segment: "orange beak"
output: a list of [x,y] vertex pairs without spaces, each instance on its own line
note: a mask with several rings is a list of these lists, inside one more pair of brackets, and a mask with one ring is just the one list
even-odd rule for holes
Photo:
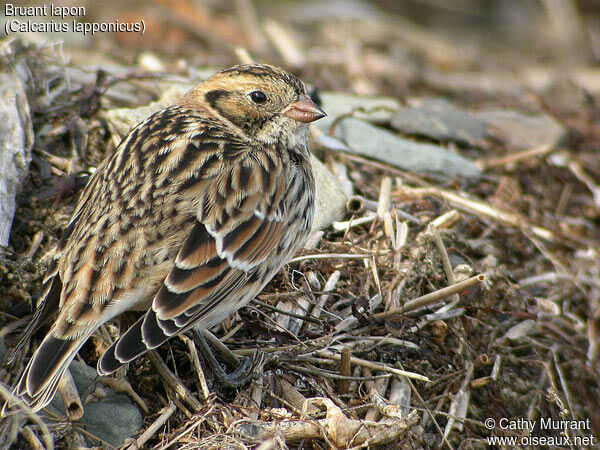
[[304,93],[299,100],[289,105],[285,110],[283,114],[297,121],[304,123],[310,123],[326,116],[327,114],[320,108]]

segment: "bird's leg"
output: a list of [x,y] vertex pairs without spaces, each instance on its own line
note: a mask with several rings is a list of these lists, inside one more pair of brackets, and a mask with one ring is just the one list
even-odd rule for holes
[[[207,330],[200,332],[193,330],[193,333],[199,344],[199,349],[205,362],[211,369],[219,383],[230,388],[237,388],[251,381],[257,377],[257,374],[252,372],[253,366],[253,358],[240,358],[235,355],[220,340]],[[226,362],[226,364],[235,367],[234,371],[230,373],[226,372],[217,360],[211,348],[211,344],[217,350]]]

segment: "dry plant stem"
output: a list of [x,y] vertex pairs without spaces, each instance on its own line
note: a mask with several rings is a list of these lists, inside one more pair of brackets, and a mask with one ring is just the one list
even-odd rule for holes
[[[33,316],[29,315],[22,318],[14,320],[10,322],[0,330],[0,339],[1,339],[10,334],[14,332],[18,328],[26,326],[31,320]],[[14,317],[4,313],[2,315],[13,319]]]
[[57,155],[52,154],[40,149],[36,149],[36,151],[43,155],[50,165],[60,170],[63,174],[68,173],[70,166],[71,166],[70,159],[61,157]]
[[1,384],[0,385],[0,395],[4,401],[10,401],[13,409],[17,409],[23,411],[31,421],[39,427],[42,434],[42,439],[46,449],[49,450],[53,450],[54,448],[53,440],[50,432],[47,426],[41,418],[27,405],[19,398]]
[[[275,327],[285,333],[297,342],[298,344],[305,345],[297,336],[292,333],[285,327],[280,325],[277,321],[272,319],[270,316],[259,310],[255,308],[248,308],[253,310],[265,320],[269,324]],[[239,351],[231,352],[239,356],[246,354]],[[262,351],[262,348],[258,349],[256,348],[253,350],[258,350]]]
[[396,377],[391,382],[390,391],[388,397],[390,404],[383,411],[386,416],[399,417],[408,417],[411,400],[411,387],[406,377]]
[[[304,318],[311,319],[309,314],[302,315],[295,313],[294,315],[299,317],[290,317],[287,328],[289,332],[297,336],[305,322]],[[307,296],[302,296],[296,300],[294,308],[297,312],[305,311],[309,311],[310,307],[312,303]],[[303,282],[304,287],[310,292],[310,288]]]
[[265,422],[246,419],[241,419],[231,424],[226,433],[234,432],[259,442],[274,436],[277,432],[281,434],[286,442],[295,441],[299,441],[303,439],[317,439],[322,437],[319,421],[306,421],[302,420]]
[[390,208],[391,201],[391,197],[392,179],[388,177],[384,177],[381,182],[378,203],[377,214],[380,219],[382,219],[385,212],[387,212]]
[[285,448],[285,442],[278,436],[275,437],[265,441],[257,447],[256,448],[255,450],[270,450],[274,448]]
[[457,210],[453,209],[439,216],[431,221],[431,225],[436,227],[439,231],[440,228],[447,228],[452,225],[455,221],[459,219],[460,216]]
[[491,364],[491,358],[487,355],[488,354],[482,353],[475,359],[474,363],[474,367],[477,369],[487,365]]
[[[249,417],[253,419],[258,419],[260,412],[262,400],[264,393],[264,381],[262,377],[260,377],[254,381],[252,385],[251,396],[252,406],[256,407],[256,409],[250,412]],[[261,367],[260,373],[262,373],[262,369]]]
[[197,350],[194,341],[185,335],[181,335],[179,336],[187,346],[190,354],[190,358],[198,379],[199,386],[203,394],[204,400],[207,401],[210,395],[210,393],[205,377],[199,358]]
[[78,426],[74,426],[75,430],[80,433],[88,437],[88,439],[94,442],[98,442],[103,448],[111,448],[111,445],[107,442],[90,432]]
[[181,402],[180,398],[176,395],[171,398],[171,392],[169,392],[168,396],[171,401],[176,405],[179,410],[183,412],[187,419],[192,419],[192,418],[194,414],[185,407],[185,405]]
[[[448,401],[449,391],[451,386],[450,384],[446,384],[444,391],[440,396],[439,394],[439,399],[435,406],[434,405],[433,411],[436,411],[436,415],[440,413],[443,406]],[[426,411],[427,413],[422,416],[421,424],[422,428],[427,428],[430,420],[436,421],[430,409],[427,408]],[[438,424],[435,425],[441,435],[441,430]]]
[[67,417],[73,421],[79,420],[84,414],[83,406],[78,391],[71,373],[68,368],[64,373],[59,382],[58,388],[62,397]]
[[445,199],[456,208],[477,216],[482,215],[511,226],[530,231],[537,236],[549,241],[556,241],[559,239],[552,231],[542,227],[531,224],[523,217],[515,213],[499,210],[482,201],[470,199],[461,196],[455,193],[434,187],[420,188],[410,188],[404,185],[396,193],[402,196],[415,197],[436,196]]
[[125,393],[131,397],[135,403],[137,403],[146,415],[149,414],[149,409],[145,402],[134,390],[131,385],[126,379],[122,378],[119,379],[110,377],[102,377],[100,380],[101,383],[112,388],[116,392],[121,393]]
[[167,407],[163,408],[158,418],[135,440],[135,444],[133,444],[126,448],[126,450],[136,450],[142,448],[147,441],[162,427],[172,415],[176,409],[176,405],[171,402]]
[[289,316],[294,318],[299,319],[317,324],[321,324],[321,322],[309,316],[305,315],[297,314],[290,311],[287,311],[256,299],[253,299],[252,302],[253,303],[277,313]]
[[559,199],[556,206],[554,214],[557,216],[563,216],[570,201],[574,186],[573,183],[566,182],[561,192]]
[[[432,223],[430,223],[428,229],[432,236],[434,242],[439,252],[443,267],[447,277],[448,285],[455,285],[454,275],[451,263],[449,259],[448,254],[437,227]],[[459,297],[458,293],[452,295],[451,298],[452,302],[459,302]]]
[[229,331],[228,333],[224,335],[221,339],[222,342],[226,342],[232,337],[244,326],[244,322],[240,322]]
[[529,239],[545,258],[547,258],[555,267],[559,271],[566,275],[567,275],[568,279],[574,283],[583,293],[585,290],[581,285],[580,280],[570,272],[570,271],[556,256],[552,254],[544,244],[526,231],[524,231],[524,235]]
[[303,295],[303,292],[299,291],[289,291],[291,292],[275,293],[267,293],[261,294],[257,297],[262,301],[278,301],[284,298],[297,298]]
[[[475,389],[483,387],[492,382],[497,381],[500,371],[502,356],[498,355],[495,359],[493,367],[490,375],[479,378],[472,381],[470,385],[472,389]],[[478,364],[476,359],[475,366],[477,369]],[[483,364],[490,364],[487,362]],[[480,359],[483,355],[480,355]]]
[[376,319],[385,318],[394,315],[407,313],[407,312],[435,303],[452,295],[460,292],[482,282],[486,279],[484,274],[477,275],[455,284],[412,300],[408,301],[402,306],[393,310],[374,314],[372,317]]
[[236,367],[239,363],[240,360],[238,358],[232,351],[215,336],[211,332],[207,330],[203,330],[202,333],[205,338],[217,349],[222,356],[231,366]]
[[[351,351],[349,347],[344,347],[341,352],[340,367],[340,375],[345,377],[349,377],[351,373]],[[349,394],[350,382],[348,379],[340,379],[338,382],[338,391],[340,395],[344,395]]]
[[467,362],[467,368],[465,376],[461,386],[453,399],[448,412],[448,421],[444,433],[444,440],[448,437],[453,428],[462,431],[463,427],[463,421],[466,417],[468,406],[470,399],[470,393],[469,386],[473,376],[474,366],[471,362]]
[[215,430],[222,428],[209,418],[214,411],[215,405],[213,403],[208,410],[204,411],[201,415],[196,415],[186,422],[185,427],[182,432],[173,437],[171,437],[169,442],[162,442],[154,447],[154,449],[166,450],[181,442],[191,434],[198,429],[198,427],[204,422],[206,422]]
[[26,258],[31,261],[33,257],[39,248],[45,235],[43,231],[39,231],[35,233],[35,234],[29,249],[28,250],[24,256]]
[[274,20],[269,18],[264,25],[264,31],[267,37],[280,54],[288,66],[300,68],[305,66],[306,60],[304,53],[299,43],[286,28]]
[[241,64],[250,64],[254,63],[254,60],[246,48],[242,47],[236,47],[234,51],[236,56]]
[[[372,362],[355,357],[350,358],[351,363],[374,370],[379,370],[391,373],[400,376],[405,376],[420,381],[430,382],[429,378],[412,372],[408,372],[403,370],[390,367],[384,364]],[[314,352],[318,356],[336,361],[341,361],[341,355],[330,352],[326,350],[322,350]]]
[[33,450],[45,450],[46,448],[42,442],[39,439],[35,433],[30,426],[25,426],[20,432],[23,437],[27,442]]
[[537,384],[537,388],[532,394],[532,398],[530,402],[528,407],[526,416],[527,420],[533,420],[539,416],[538,404],[543,391],[543,387],[546,382],[547,374],[546,370],[541,370],[538,379]]
[[356,214],[366,210],[366,211],[375,212],[378,210],[378,202],[368,199],[360,195],[352,195],[348,200],[346,204],[348,211]]
[[[424,315],[422,320],[419,321],[416,325],[409,328],[410,333],[416,333],[428,324],[435,321],[440,320],[444,321],[449,319],[459,317],[465,314],[465,308],[455,308],[455,303],[453,302],[441,308],[437,311],[433,313]],[[446,310],[448,306],[452,308],[450,310]]]
[[553,151],[554,147],[547,144],[546,144],[524,150],[523,151],[513,152],[506,156],[495,158],[488,158],[475,161],[475,165],[481,170],[484,171],[492,167],[503,166],[523,160],[538,156],[544,155]]
[[584,169],[579,162],[575,161],[569,155],[568,160],[568,167],[574,175],[581,182],[586,185],[592,194],[593,199],[597,206],[600,206],[600,186],[586,173]]
[[290,265],[292,263],[298,262],[309,259],[330,259],[334,258],[347,259],[364,259],[372,257],[368,254],[346,254],[330,253],[325,254],[320,254],[306,255],[294,258],[289,261]]
[[[235,0],[236,8],[238,17],[243,26],[244,31],[250,39],[251,48],[256,51],[264,51],[268,43],[261,29],[256,9],[253,2],[250,0]],[[245,64],[253,63],[253,59],[245,60],[240,59],[240,63]]]
[[416,398],[424,408],[427,414],[427,416],[423,418],[423,423],[426,423],[426,418],[429,417],[442,438],[442,443],[446,445],[448,449],[453,450],[452,446],[449,442],[444,436],[441,428],[435,416],[432,412],[427,406],[427,404],[414,385],[408,377],[407,381],[411,388]]
[[588,349],[586,354],[588,363],[592,366],[592,365],[596,364],[600,348],[600,317],[598,317],[600,314],[600,310],[596,310],[593,315],[594,316],[588,318],[587,324]]
[[[341,375],[338,373],[316,368],[309,368],[305,366],[301,366],[289,363],[284,363],[286,364],[281,364],[281,367],[290,371],[295,371],[301,373],[305,373],[325,378],[328,378],[338,380],[347,380],[348,382],[359,381],[365,381],[364,377],[348,375],[348,376]],[[380,375],[380,377],[388,376],[390,375]]]
[[348,221],[338,222],[334,222],[332,225],[334,230],[347,232],[351,228],[359,226],[364,224],[371,223],[377,218],[377,214],[371,211],[367,211],[366,215],[363,217],[352,219]]
[[[289,404],[293,406],[294,410],[298,411],[302,411],[303,406],[307,398],[299,392],[294,386],[285,379],[279,379],[279,383],[281,390],[282,396]],[[308,411],[308,415],[314,415],[319,413],[320,411],[318,408],[311,404]]]
[[[244,419],[235,422],[228,428],[227,433],[235,433],[254,440],[260,442],[279,434],[287,442],[297,442],[303,439],[325,439],[330,448],[359,448],[371,445],[383,444],[405,432],[416,420],[416,416],[409,420],[395,420],[376,423],[350,419],[344,415],[339,407],[335,406],[333,402],[329,399],[312,398],[307,400],[303,410],[306,414],[307,406],[311,404],[318,404],[327,408],[327,418],[316,420],[286,420],[275,422],[252,421]],[[362,447],[352,447],[354,445]]]
[[558,358],[557,345],[555,344],[552,350],[553,361],[556,372],[557,372],[560,384],[568,405],[569,412],[573,419],[578,419],[574,415],[574,408],[571,396],[569,385],[562,369],[559,362]]
[[159,356],[156,351],[152,350],[148,352],[150,360],[165,383],[172,391],[179,395],[182,400],[190,406],[191,406],[193,410],[197,412],[201,410],[203,406],[189,390],[185,386],[179,378],[173,373]]
[[493,369],[492,367],[491,378],[495,381],[497,381],[499,376],[501,367],[502,359],[502,355],[498,354],[495,359]]
[[323,307],[328,300],[330,295],[326,293],[334,290],[336,285],[340,278],[341,274],[340,270],[335,270],[330,276],[325,284],[323,290],[324,294],[320,295],[318,299],[317,303],[311,312],[311,316],[315,319],[318,319],[323,311]]
[[[386,392],[389,381],[389,377],[385,379],[385,385],[382,385],[382,389],[378,391],[376,381],[370,380],[365,381],[365,386],[371,401],[375,406],[369,408],[365,416],[365,421],[376,421],[380,415],[380,413],[386,405],[384,398],[380,394],[380,392]],[[363,375],[368,378],[372,378],[372,373],[370,369],[366,368],[362,368]]]

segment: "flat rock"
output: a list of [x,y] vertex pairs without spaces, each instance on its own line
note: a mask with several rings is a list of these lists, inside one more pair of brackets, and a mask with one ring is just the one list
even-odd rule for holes
[[519,150],[543,145],[554,146],[558,145],[565,136],[566,130],[556,121],[551,117],[547,115],[536,115],[524,114],[513,110],[501,109],[488,109],[479,111],[473,114],[485,123],[493,134],[512,149]]
[[328,116],[314,123],[316,127],[326,133],[334,121],[338,116],[352,113],[353,118],[359,119],[378,124],[389,123],[393,116],[394,112],[400,108],[400,102],[395,98],[380,96],[363,96],[345,93],[327,91],[319,92],[319,96],[321,100],[321,106]]
[[389,131],[358,119],[347,118],[340,121],[335,130],[335,137],[345,142],[348,151],[385,162],[395,167],[417,173],[429,173],[446,179],[458,176],[476,178],[480,176],[480,172],[471,161],[457,154],[451,152],[436,144],[420,143],[400,137]]
[[441,141],[452,141],[462,145],[476,146],[484,140],[487,135],[486,127],[483,121],[464,111],[458,109],[446,99],[427,99],[418,106],[402,108],[395,113],[391,121],[392,128],[406,134],[422,136]]
[[[24,81],[19,75],[20,70],[16,67],[0,67],[0,246],[8,246],[9,238],[16,207],[16,196],[29,167],[34,138],[29,106],[24,87]],[[3,49],[10,52],[10,45]],[[0,52],[0,60],[4,57],[3,52]]]
[[316,188],[315,203],[315,213],[311,233],[327,228],[335,221],[342,219],[346,210],[347,197],[339,181],[327,168],[322,162],[311,154],[311,162],[315,179]]
[[286,20],[291,20],[300,23],[308,23],[312,25],[327,20],[343,21],[360,20],[376,17],[381,15],[381,11],[371,2],[356,0],[332,0],[325,2],[300,2],[288,4],[283,2],[274,2],[269,4],[269,8],[278,5],[276,9],[280,16],[284,16]]
[[[143,415],[126,395],[114,393],[111,388],[105,387],[106,397],[98,401],[91,401],[84,405],[84,416],[76,423],[90,433],[116,447],[120,446],[124,440],[137,434],[143,425]],[[96,369],[88,366],[78,361],[73,361],[70,366],[70,370],[78,390],[81,395],[89,388],[98,376]],[[61,415],[65,414],[63,402],[60,394],[55,396],[49,408],[58,411]],[[90,444],[98,445],[97,441],[90,440]]]
[[136,108],[118,108],[107,111],[104,115],[109,122],[114,128],[117,133],[122,137],[128,134],[131,129],[155,112],[175,104],[179,98],[187,92],[192,87],[183,85],[168,89],[164,92],[160,99],[147,105]]

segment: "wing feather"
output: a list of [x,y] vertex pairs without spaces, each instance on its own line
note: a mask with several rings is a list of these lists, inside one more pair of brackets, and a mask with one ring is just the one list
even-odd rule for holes
[[[157,347],[174,335],[181,333],[219,308],[227,315],[253,296],[263,286],[258,280],[250,280],[260,267],[275,252],[282,239],[285,229],[283,221],[286,170],[281,160],[271,155],[262,155],[257,158],[255,153],[248,151],[248,156],[236,162],[212,180],[202,178],[201,174],[194,174],[195,186],[202,185],[204,190],[192,189],[193,195],[198,196],[197,220],[178,252],[174,264],[154,298],[151,307],[144,316],[107,350],[97,365],[101,373],[110,373],[120,365],[133,359],[148,350]],[[247,185],[253,179],[254,185]]]

